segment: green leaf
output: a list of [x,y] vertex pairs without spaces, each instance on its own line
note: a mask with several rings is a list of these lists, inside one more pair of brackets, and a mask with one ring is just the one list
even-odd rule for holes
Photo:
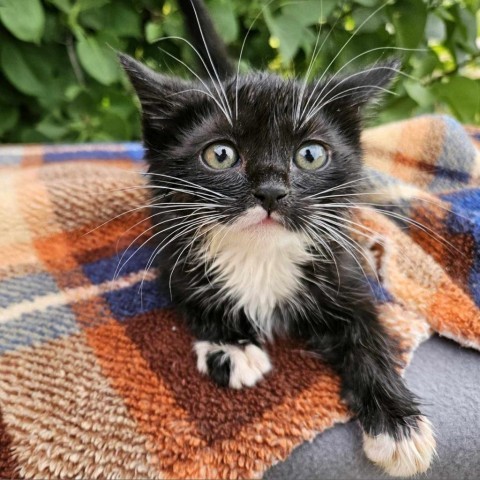
[[432,13],[428,15],[426,25],[425,33],[425,37],[429,40],[435,40],[441,43],[446,37],[446,28],[445,24],[440,17]]
[[439,60],[436,54],[432,51],[425,52],[417,52],[415,56],[412,56],[409,62],[413,69],[411,74],[416,77],[421,78],[431,74],[440,64]]
[[48,116],[36,125],[36,129],[38,132],[51,140],[58,140],[67,135],[68,129],[63,122],[61,123],[57,120],[50,116]]
[[82,27],[86,27],[93,30],[101,30],[104,28],[106,21],[106,15],[100,10],[95,10],[91,9],[86,11],[79,13],[78,18],[78,22]]
[[22,130],[20,137],[20,142],[25,144],[34,143],[46,143],[50,141],[50,139],[36,130],[35,128],[27,127]]
[[280,43],[279,48],[283,64],[285,65],[289,63],[297,52],[303,41],[305,27],[300,24],[296,19],[296,18],[289,15],[282,14],[274,17],[270,13],[268,9],[265,9],[265,20],[273,37],[278,38]]
[[153,43],[157,40],[163,36],[163,32],[161,24],[150,22],[148,22],[145,27],[145,38],[148,43]]
[[98,9],[91,9],[81,12],[78,17],[80,25],[96,30],[109,33],[117,37],[126,36],[137,37],[141,37],[141,20],[140,15],[136,10],[121,3],[110,4]]
[[71,2],[70,0],[47,0],[47,1],[55,6],[60,10],[65,13],[69,13],[72,7]]
[[397,42],[397,46],[405,48],[416,48],[423,39],[427,16],[427,11],[426,6],[423,1],[415,0],[403,0],[397,3],[390,9],[392,22],[395,28]]
[[[313,50],[317,37],[310,29],[305,29],[305,35],[301,43],[301,47],[305,54],[306,58],[311,59],[311,55],[313,54]],[[318,45],[321,45],[320,40],[319,41]]]
[[76,97],[82,93],[83,89],[80,85],[76,84],[73,84],[68,86],[65,90],[65,98],[69,101],[73,101]]
[[359,4],[365,7],[373,7],[379,4],[379,0],[355,0],[355,3]]
[[66,35],[68,35],[68,32],[63,23],[60,15],[48,12],[46,16],[45,23],[45,29],[42,40],[42,44],[51,43],[61,44],[65,42]]
[[125,36],[136,37],[141,35],[141,23],[140,14],[131,8],[121,4],[115,4],[113,5],[109,5],[104,8],[108,16],[107,31],[119,36]]
[[236,40],[238,36],[238,25],[231,0],[216,0],[209,4],[209,11],[212,17],[217,30],[222,38],[226,43],[230,43]]
[[404,87],[408,94],[410,98],[416,101],[420,106],[424,107],[428,106],[433,105],[435,101],[435,97],[429,90],[429,89],[423,86],[417,81],[408,80],[404,82]]
[[102,101],[102,105],[105,111],[108,111],[116,114],[122,118],[126,118],[137,111],[137,108],[132,98],[126,95],[122,92],[108,92],[108,96],[104,97]]
[[28,42],[39,42],[43,34],[45,23],[45,16],[43,8],[39,0],[2,0],[0,7],[0,19],[8,30],[18,39]]
[[[13,85],[9,84],[4,77],[0,73],[0,104],[3,104],[11,106],[18,106],[24,98],[21,92],[15,89]],[[1,57],[0,60],[0,70],[2,70],[1,63]]]
[[[59,105],[64,100],[64,91],[67,85],[73,81],[73,73],[64,47],[51,44],[41,47],[20,42],[3,41],[0,58],[1,68],[9,81],[15,89],[24,94],[35,96],[41,107],[49,111]],[[23,103],[27,103],[30,109],[38,105],[29,98],[27,102],[24,97]]]
[[294,18],[299,25],[308,26],[314,25],[319,23],[319,21],[324,21],[330,14],[338,3],[336,0],[301,0],[297,3],[291,4],[286,4],[282,9],[282,13],[287,16]]
[[[344,33],[335,37],[335,44],[331,46],[331,56],[339,55],[332,68],[333,72],[340,68],[348,62],[352,62],[342,71],[355,70],[367,65],[373,64],[383,58],[386,58],[391,55],[395,55],[395,52],[389,49],[383,50],[376,50],[379,45],[386,45],[386,42],[379,39],[377,35],[369,33],[362,34],[361,31],[352,38],[352,33]],[[343,45],[346,47],[340,52]],[[340,48],[335,46],[340,44]]]
[[386,14],[383,10],[378,12],[370,18],[367,18],[373,13],[371,9],[367,8],[359,7],[352,12],[352,16],[355,21],[355,25],[358,29],[362,25],[361,29],[358,31],[361,33],[368,33],[375,32],[384,28],[386,21]]
[[6,77],[17,89],[26,94],[37,96],[42,95],[48,86],[48,81],[46,84],[47,75],[45,65],[38,61],[35,57],[34,51],[29,49],[28,46],[14,44],[10,42],[2,47],[1,56],[1,64]]
[[170,36],[176,36],[185,38],[186,34],[185,25],[181,16],[173,14],[169,14],[163,18],[162,25],[165,35]]
[[460,120],[464,122],[480,122],[480,81],[460,76],[451,77],[448,82],[436,84],[432,88],[439,98],[443,99]]
[[0,105],[1,114],[0,117],[0,135],[1,135],[10,130],[17,124],[19,117],[19,109],[15,107],[6,105]]
[[113,112],[107,112],[101,117],[102,131],[105,134],[107,134],[110,140],[115,139],[125,139],[129,138],[130,132],[130,128],[128,123],[125,118],[123,118],[119,115]]
[[101,40],[92,36],[85,37],[77,43],[77,51],[80,62],[89,75],[104,85],[109,85],[120,79],[120,71],[115,52]]
[[72,121],[80,120],[85,120],[85,117],[90,117],[94,114],[97,109],[98,105],[98,100],[92,97],[92,92],[83,91],[75,96],[75,98],[66,105],[65,109],[68,116]]
[[439,16],[445,20],[450,21],[455,21],[455,17],[445,8],[441,6],[439,6],[435,11]]
[[80,11],[85,11],[89,9],[93,8],[97,9],[111,2],[111,0],[77,0],[75,7]]
[[475,14],[464,8],[459,8],[457,7],[455,15],[457,18],[457,27],[452,37],[458,45],[462,46],[462,50],[472,53],[479,51],[476,45],[477,29]]
[[407,96],[397,99],[389,104],[388,107],[384,108],[379,112],[375,122],[376,125],[383,123],[391,122],[407,118],[412,115],[412,112],[417,105],[415,101]]

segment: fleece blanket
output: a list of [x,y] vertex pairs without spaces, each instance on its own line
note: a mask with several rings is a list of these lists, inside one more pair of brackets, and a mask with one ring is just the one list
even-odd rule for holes
[[[0,477],[57,478],[259,478],[268,467],[285,458],[298,445],[339,422],[352,418],[339,396],[339,380],[326,364],[297,345],[281,342],[268,346],[275,370],[255,388],[240,390],[220,389],[196,371],[192,340],[169,304],[168,294],[157,291],[154,271],[145,269],[153,248],[149,241],[148,198],[141,175],[143,150],[138,143],[94,145],[0,147]],[[418,344],[436,332],[471,348],[480,349],[480,178],[479,133],[443,116],[426,116],[365,131],[363,138],[366,160],[367,193],[354,207],[356,218],[355,237],[363,249],[362,259],[384,324],[401,342],[405,367]],[[116,268],[123,254],[131,258],[119,273]]]

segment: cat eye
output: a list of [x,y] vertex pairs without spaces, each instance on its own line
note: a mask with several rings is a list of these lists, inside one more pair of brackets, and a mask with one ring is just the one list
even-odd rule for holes
[[236,150],[231,146],[227,144],[217,143],[209,145],[203,152],[202,157],[203,161],[210,167],[218,170],[231,168],[238,162],[239,156]]
[[297,150],[294,160],[297,166],[302,169],[307,170],[316,170],[322,167],[328,162],[329,156],[327,149],[323,145],[319,143],[307,143],[309,144],[304,144],[301,148]]

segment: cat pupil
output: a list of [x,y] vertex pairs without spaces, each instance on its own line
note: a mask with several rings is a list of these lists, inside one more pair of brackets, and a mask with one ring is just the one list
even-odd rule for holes
[[310,150],[311,149],[306,149],[305,158],[311,163],[315,160]]
[[[220,148],[222,149],[218,149],[215,151],[218,162],[224,162],[227,158],[228,156],[225,148]],[[218,151],[221,150],[221,152]]]

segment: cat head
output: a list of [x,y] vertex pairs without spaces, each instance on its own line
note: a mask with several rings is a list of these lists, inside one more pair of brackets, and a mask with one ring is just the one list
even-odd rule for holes
[[395,61],[377,65],[346,76],[335,76],[307,83],[264,73],[236,77],[217,82],[204,80],[188,81],[159,74],[127,56],[121,54],[120,59],[142,104],[143,138],[153,186],[159,186],[156,195],[176,203],[180,202],[219,205],[214,209],[219,223],[248,227],[267,222],[275,222],[290,230],[299,231],[306,228],[320,205],[338,205],[356,190],[361,179],[362,157],[360,139],[363,108],[377,96],[391,81],[398,66]]

